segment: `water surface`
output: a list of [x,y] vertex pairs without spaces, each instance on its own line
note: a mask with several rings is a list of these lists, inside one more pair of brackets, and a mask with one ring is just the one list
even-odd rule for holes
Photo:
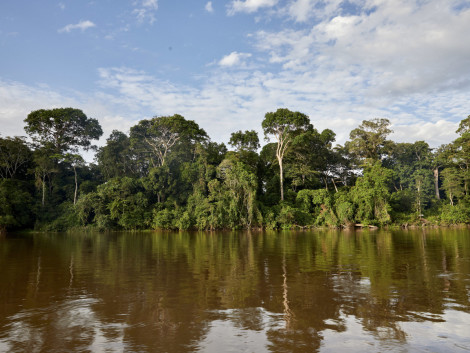
[[0,239],[0,352],[340,352],[468,352],[470,347],[470,233],[468,229],[439,229],[414,231],[306,232],[118,233],[104,234],[50,234],[6,236]]

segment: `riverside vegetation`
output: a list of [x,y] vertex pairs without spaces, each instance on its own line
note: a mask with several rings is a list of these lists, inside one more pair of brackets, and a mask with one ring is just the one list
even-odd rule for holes
[[[179,115],[157,117],[140,121],[126,133],[114,130],[103,147],[97,148],[91,143],[103,134],[99,121],[88,117],[79,109],[61,108],[32,111],[25,120],[25,130],[29,137],[0,137],[0,231],[23,229],[62,231],[77,228],[104,229],[193,229],[208,230],[219,229],[325,227],[371,226],[440,224],[445,225],[470,223],[470,116],[459,123],[458,139],[433,150],[424,140],[411,143],[397,143],[387,139],[391,132],[389,119],[366,120],[350,133],[350,139],[343,146],[334,144],[336,135],[330,128],[318,132],[305,114],[284,109],[267,113],[261,125],[268,143],[261,148],[257,131],[232,132],[229,151],[225,144],[213,142],[198,124]],[[91,150],[96,151],[94,163],[86,163],[78,151]]]

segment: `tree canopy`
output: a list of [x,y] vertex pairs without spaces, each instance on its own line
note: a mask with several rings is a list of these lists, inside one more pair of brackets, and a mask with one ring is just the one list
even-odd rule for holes
[[393,224],[403,226],[414,225],[470,223],[470,117],[462,120],[457,128],[458,138],[434,150],[426,141],[394,142],[388,139],[391,122],[387,119],[365,120],[351,132],[350,139],[343,146],[336,144],[336,134],[330,129],[316,130],[305,114],[284,108],[266,113],[261,124],[266,140],[273,140],[261,148],[256,130],[239,130],[232,133],[228,142],[234,150],[228,151],[225,144],[212,141],[197,123],[180,115],[160,116],[139,121],[128,132],[113,131],[96,153],[94,163],[86,163],[80,151],[92,148],[92,141],[101,135],[101,128],[97,120],[88,118],[78,109],[63,108],[33,111],[25,120],[26,130],[34,143],[30,143],[23,137],[0,137],[0,231],[27,228],[60,231],[81,227],[92,229],[198,229],[202,230],[259,228],[276,229],[320,227],[383,226]]
[[285,108],[280,108],[275,112],[269,112],[265,114],[265,117],[262,123],[262,127],[266,138],[273,135],[277,142],[276,157],[278,161],[280,170],[280,187],[281,201],[284,201],[284,189],[283,184],[284,180],[283,165],[283,159],[288,148],[296,135],[313,128],[307,115],[299,112],[293,112]]
[[76,152],[79,148],[88,149],[92,147],[91,141],[99,139],[103,132],[97,119],[89,118],[79,109],[69,108],[57,108],[48,110],[42,109],[31,112],[24,121],[26,122],[25,130],[35,143],[43,147],[53,148],[56,153],[63,153],[68,151],[72,151]]

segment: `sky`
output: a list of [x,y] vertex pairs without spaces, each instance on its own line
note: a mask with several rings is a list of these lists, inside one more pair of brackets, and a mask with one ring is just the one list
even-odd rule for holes
[[197,122],[214,141],[227,143],[233,131],[255,129],[263,137],[261,123],[266,113],[281,108],[304,112],[319,131],[328,128],[337,133],[337,142],[343,144],[349,137],[349,132],[365,120],[387,117],[392,123],[392,140],[399,142],[427,141],[433,148],[452,141],[459,122],[470,114],[470,0],[211,0],[40,0],[0,0],[0,132],[2,136],[25,135],[23,121],[32,110],[65,107],[81,108],[87,116],[98,119],[104,130],[101,146],[114,128],[126,132],[141,119],[177,114]]

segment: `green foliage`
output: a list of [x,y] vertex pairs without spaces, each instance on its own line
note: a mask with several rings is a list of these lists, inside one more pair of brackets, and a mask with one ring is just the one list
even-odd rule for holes
[[229,142],[229,144],[239,152],[242,151],[248,151],[255,152],[260,147],[258,135],[256,131],[252,130],[243,132],[240,129],[239,131],[232,133]]
[[143,189],[141,181],[126,177],[124,178],[117,178],[111,179],[108,183],[104,184],[98,188],[98,192],[103,199],[108,201],[105,206],[109,209],[109,214],[111,219],[124,229],[141,229],[146,227],[149,217],[148,202]]
[[374,161],[380,160],[382,155],[385,153],[388,141],[386,140],[387,136],[393,131],[389,127],[391,123],[388,119],[374,119],[370,120],[364,120],[359,127],[351,131],[350,136],[351,141],[347,145],[348,149],[357,156],[362,159],[370,159]]
[[[386,119],[367,120],[350,133],[351,141],[342,146],[334,146],[335,133],[327,128],[321,132],[314,129],[306,115],[285,109],[267,113],[262,123],[265,137],[274,137],[276,142],[266,144],[258,155],[259,141],[256,131],[238,131],[232,134],[229,144],[237,150],[228,152],[224,144],[211,142],[204,131],[194,122],[177,115],[142,120],[131,128],[130,136],[114,130],[96,155],[97,164],[87,164],[77,150],[92,148],[91,141],[101,136],[101,128],[96,120],[87,118],[79,109],[66,108],[33,111],[26,120],[26,130],[35,143],[30,146],[22,137],[0,138],[0,231],[30,227],[59,231],[81,227],[101,229],[240,229],[263,227],[268,229],[325,226],[331,227],[350,226],[356,223],[380,225],[397,224],[470,223],[470,117],[460,123],[456,140],[439,148],[433,154],[427,142],[395,143],[387,140],[391,123]],[[448,201],[439,200],[445,191]]]
[[61,232],[69,230],[79,226],[80,224],[77,213],[76,212],[73,203],[68,201],[59,205],[57,209],[58,216],[54,218],[51,222],[45,222],[40,225],[39,229],[43,231],[54,231]]
[[32,157],[32,153],[25,141],[25,137],[11,137],[1,138],[0,136],[0,178],[4,179],[11,178],[18,178],[19,176],[24,178],[28,164],[31,162]]
[[80,110],[71,108],[58,108],[56,109],[46,110],[42,109],[31,112],[25,120],[26,125],[25,130],[32,139],[41,146],[51,148],[57,153],[63,153],[70,150],[75,151],[79,148],[87,149],[91,147],[91,141],[99,138],[102,134],[102,129],[97,119],[89,118]]
[[19,228],[31,225],[32,219],[33,200],[32,195],[28,192],[29,186],[23,181],[4,179],[6,180],[0,180],[0,231],[7,229],[12,229]]
[[206,140],[207,136],[206,132],[202,129],[193,121],[187,120],[180,115],[176,114],[172,116],[155,117],[149,120],[142,120],[130,129],[130,139],[131,145],[140,155],[142,159],[148,159],[149,163],[154,167],[160,167],[164,165],[169,153],[183,143],[193,145],[197,142],[202,142]]
[[108,139],[106,145],[98,149],[97,153],[95,158],[98,164],[100,170],[106,180],[116,177],[130,176],[128,177],[143,175],[145,174],[147,169],[146,165],[137,159],[134,151],[131,147],[129,137],[125,134],[117,130],[113,130]]
[[152,228],[157,229],[174,229],[175,213],[174,211],[166,208],[165,209],[159,210],[154,210],[153,214],[152,227]]
[[279,166],[280,193],[281,201],[284,201],[284,190],[283,183],[284,179],[283,164],[283,159],[291,142],[295,137],[303,132],[313,129],[309,119],[305,114],[298,112],[293,112],[282,107],[275,112],[269,112],[265,114],[265,117],[262,123],[262,127],[266,138],[271,135],[273,135],[277,141],[276,156]]
[[311,224],[312,218],[310,214],[304,210],[293,207],[286,203],[282,203],[279,213],[277,217],[277,222],[282,229],[290,229],[301,226],[306,226]]
[[440,220],[442,224],[459,224],[470,223],[470,208],[468,204],[460,203],[454,206],[448,204],[443,206],[441,210],[440,216]]
[[373,166],[366,168],[362,177],[358,178],[356,184],[351,190],[351,196],[356,208],[356,213],[355,217],[356,221],[366,224],[375,224],[384,225],[390,223],[391,219],[389,211],[391,210],[389,203],[390,197],[390,186],[392,182],[393,172],[386,168],[382,167],[380,162],[376,162]]
[[343,226],[349,226],[354,220],[354,216],[355,210],[353,202],[352,202],[350,193],[344,190],[342,190],[334,194],[336,216],[337,214],[338,223]]
[[449,167],[445,169],[442,173],[443,179],[443,188],[446,192],[447,196],[449,199],[451,205],[454,205],[454,201],[461,198],[464,195],[463,178],[461,171],[456,168]]
[[317,226],[338,226],[338,218],[334,211],[334,199],[332,194],[327,189],[309,190],[305,189],[298,192],[296,202],[302,210],[309,213]]

